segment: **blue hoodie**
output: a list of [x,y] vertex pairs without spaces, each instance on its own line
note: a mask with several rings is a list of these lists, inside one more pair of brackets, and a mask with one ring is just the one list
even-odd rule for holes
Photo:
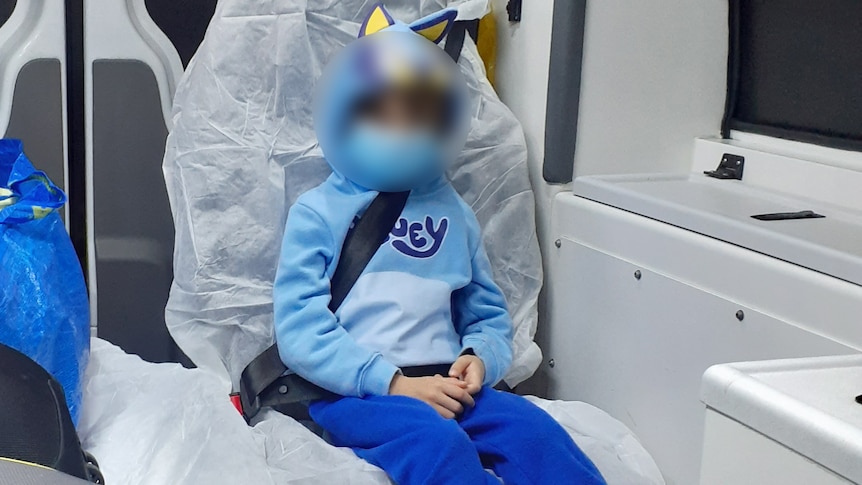
[[[390,383],[400,367],[450,363],[469,348],[483,361],[486,371],[484,385],[491,385],[502,379],[512,361],[512,325],[503,294],[493,280],[490,264],[482,243],[480,227],[472,211],[441,173],[413,186],[403,212],[385,242],[371,260],[335,314],[329,310],[330,284],[347,232],[379,193],[371,183],[359,184],[344,175],[355,171],[349,152],[340,149],[344,132],[339,132],[358,98],[389,83],[379,68],[367,77],[368,63],[355,63],[357,50],[350,47],[328,67],[330,81],[321,83],[322,106],[316,107],[315,120],[320,143],[334,172],[324,183],[302,195],[289,211],[273,293],[276,337],[281,358],[288,367],[306,379],[341,396],[388,395]],[[385,16],[396,36],[391,34],[381,43],[418,46],[409,59],[427,67],[443,51]],[[454,120],[447,157],[462,140],[466,124]],[[462,86],[454,76],[451,80],[461,115],[466,112]],[[431,18],[413,24],[433,27],[435,19],[454,20],[450,10]],[[424,52],[425,47],[439,52]],[[440,38],[440,29],[432,30]]]

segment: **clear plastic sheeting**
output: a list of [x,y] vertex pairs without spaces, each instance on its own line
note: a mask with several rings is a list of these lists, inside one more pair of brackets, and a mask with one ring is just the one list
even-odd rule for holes
[[[197,484],[314,485],[344,484],[355,485],[391,484],[384,472],[358,458],[348,449],[333,447],[292,419],[271,410],[264,411],[263,421],[250,428],[227,399],[227,383],[209,370],[184,368],[177,364],[155,364],[146,362],[102,340],[92,339],[90,363],[83,383],[84,397],[79,431],[83,447],[98,459],[107,484],[132,485]],[[530,397],[532,401],[545,409],[565,427],[612,485],[664,485],[653,461],[626,427],[603,412],[584,403],[548,401]]]
[[270,485],[343,483],[353,485],[389,484],[386,474],[355,456],[350,450],[332,447],[296,421],[271,410],[265,420],[254,427],[249,427],[227,398],[227,383],[207,370],[184,368],[177,364],[155,364],[146,362],[102,340],[93,339],[90,362],[84,383],[83,412],[78,426],[83,448],[96,456],[107,484],[140,485],[182,484],[186,485],[243,484]]
[[529,400],[553,416],[566,430],[583,451],[590,457],[609,485],[664,485],[665,482],[654,460],[642,446],[635,435],[625,425],[598,408],[582,402],[560,401],[550,401],[527,395]]
[[[201,46],[178,87],[174,105],[173,128],[167,141],[164,169],[176,227],[174,281],[166,311],[166,322],[177,343],[198,366],[212,370],[236,384],[244,365],[272,343],[272,287],[287,208],[302,193],[320,183],[329,173],[312,131],[311,106],[315,80],[332,54],[356,37],[360,23],[372,2],[357,0],[307,2],[303,0],[221,0]],[[542,280],[540,256],[535,231],[534,199],[528,177],[525,142],[520,125],[490,87],[474,44],[467,38],[459,64],[469,83],[473,116],[467,148],[449,174],[453,184],[478,215],[496,280],[505,293],[515,322],[515,361],[506,381],[512,386],[530,376],[541,362],[541,352],[533,341],[536,324],[536,303]],[[389,0],[386,5],[397,18],[408,22],[447,6],[445,0]],[[477,18],[488,10],[487,0],[450,2],[458,6],[460,19]]]

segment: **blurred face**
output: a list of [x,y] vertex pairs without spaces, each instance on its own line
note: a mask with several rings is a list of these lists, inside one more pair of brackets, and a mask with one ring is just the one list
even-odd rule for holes
[[369,122],[386,129],[394,131],[426,131],[440,134],[444,129],[444,96],[440,91],[429,86],[412,86],[401,88],[392,88],[360,102],[357,108],[356,119],[361,122]]
[[348,180],[367,189],[388,192],[415,190],[433,186],[445,176],[446,169],[458,156],[468,129],[467,89],[456,64],[438,47],[412,32],[381,32],[358,40],[335,57],[320,80],[315,109],[315,124],[321,148],[334,171]]

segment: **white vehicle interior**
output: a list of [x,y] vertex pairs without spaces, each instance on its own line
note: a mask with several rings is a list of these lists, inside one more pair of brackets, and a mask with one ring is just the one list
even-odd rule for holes
[[[451,5],[467,30],[458,63],[470,89],[473,116],[468,144],[448,178],[478,216],[496,280],[504,291],[515,326],[515,362],[504,382],[554,416],[596,464],[609,484],[862,484],[862,356],[862,77],[862,7],[848,0],[730,0],[633,2],[621,0],[386,0],[394,16],[409,21]],[[70,195],[64,220],[89,278],[93,338],[79,429],[84,448],[98,457],[107,484],[271,484],[390,483],[383,471],[328,443],[303,424],[270,409],[247,425],[228,399],[247,363],[272,343],[272,286],[287,207],[329,174],[311,127],[311,92],[327,58],[356,36],[369,0],[0,0],[0,82],[0,135],[22,139],[29,157]]]

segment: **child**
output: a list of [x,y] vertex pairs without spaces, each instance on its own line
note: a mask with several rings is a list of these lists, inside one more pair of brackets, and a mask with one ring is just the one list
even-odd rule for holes
[[[319,142],[334,172],[324,183],[301,196],[289,212],[274,290],[276,336],[282,361],[298,374],[340,396],[310,404],[310,417],[329,433],[335,445],[350,447],[362,458],[384,469],[397,484],[500,484],[485,468],[490,468],[508,484],[604,484],[599,472],[551,417],[521,397],[492,389],[511,364],[511,322],[502,292],[494,283],[476,217],[446,180],[444,170],[462,148],[468,126],[466,87],[454,63],[432,43],[441,40],[455,15],[451,9],[408,26],[396,22],[378,5],[363,25],[359,40],[345,48],[327,68],[314,115]],[[400,218],[335,314],[329,311],[330,283],[347,231],[380,191],[411,191]],[[440,375],[406,377],[399,368],[445,364]]]

